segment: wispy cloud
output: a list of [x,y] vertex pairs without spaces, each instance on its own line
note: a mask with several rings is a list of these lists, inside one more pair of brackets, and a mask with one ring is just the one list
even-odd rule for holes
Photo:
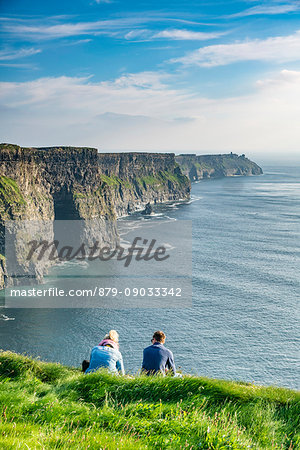
[[127,74],[123,75],[115,80],[114,82],[109,84],[111,87],[114,86],[118,88],[131,87],[147,89],[151,89],[155,90],[168,88],[166,82],[170,77],[170,75],[164,72],[158,72],[146,71],[142,72],[133,74]]
[[283,70],[275,77],[256,81],[256,86],[260,88],[275,88],[280,87],[278,88],[288,87],[292,85],[298,84],[300,85],[300,71]]
[[300,30],[295,33],[287,36],[270,37],[264,40],[259,39],[233,43],[207,46],[201,48],[195,51],[190,52],[183,57],[171,60],[174,63],[180,63],[184,65],[193,65],[203,67],[212,67],[230,64],[241,61],[263,61],[279,63],[290,61],[300,61]]
[[202,41],[206,40],[215,39],[223,35],[224,33],[205,32],[186,30],[188,29],[166,29],[158,32],[147,29],[139,29],[135,30],[132,30],[125,34],[124,38],[127,40],[139,41],[167,40],[174,41],[185,40]]
[[129,30],[131,31],[125,33],[124,37],[125,39],[130,41],[132,40],[137,41],[139,41],[144,40],[142,41],[148,40],[146,41],[151,40],[152,36],[153,36],[153,32],[150,31],[152,30],[146,29],[137,29],[133,30]]
[[22,58],[31,56],[41,52],[41,50],[40,49],[28,48],[20,48],[22,49],[12,50],[10,49],[0,50],[0,61],[3,61],[14,60]]
[[211,151],[218,149],[238,151],[261,150],[269,151],[292,149],[295,153],[299,150],[300,130],[298,125],[300,86],[300,72],[285,70],[269,79],[258,81],[256,89],[252,94],[231,98],[221,98],[211,99],[170,87],[168,79],[169,75],[164,73],[146,72],[125,75],[115,80],[96,83],[89,78],[74,78],[68,77],[46,78],[23,82],[0,82],[0,99],[5,112],[0,120],[3,128],[2,137],[7,142],[18,142],[22,145],[50,145],[59,144],[87,145],[109,150],[117,149],[124,150]]
[[227,16],[229,18],[236,18],[257,15],[273,15],[284,14],[299,11],[300,9],[300,5],[299,1],[295,0],[290,3],[267,5],[268,4],[262,5],[258,5],[245,10],[238,13]]
[[2,31],[8,34],[20,37],[27,40],[48,40],[75,36],[88,35],[96,35],[100,33],[111,32],[127,31],[135,27],[139,27],[148,20],[145,18],[133,18],[127,17],[119,19],[104,20],[85,22],[62,22],[49,18],[44,21],[28,20],[1,20],[2,24]]
[[[219,33],[206,33],[184,30],[170,29],[164,29],[160,32],[149,29],[153,23],[160,23],[165,25],[170,22],[202,26],[203,24],[180,18],[172,17],[163,14],[159,15],[149,15],[145,14],[141,15],[95,21],[81,22],[68,21],[58,18],[49,17],[43,20],[27,19],[29,20],[19,18],[15,19],[9,18],[5,18],[0,19],[1,28],[3,33],[30,41],[50,40],[78,36],[92,36],[107,35],[118,38],[124,38],[128,40],[139,39],[151,39],[162,38],[178,40],[180,39],[195,40],[200,40],[214,38]],[[212,24],[204,24],[208,27]]]
[[65,40],[64,42],[59,45],[70,46],[85,44],[93,41],[91,40],[93,39],[88,38],[87,39],[83,39],[67,41]]
[[199,41],[213,39],[220,37],[222,33],[207,32],[193,31],[184,29],[168,29],[161,31],[153,35],[153,38],[161,39],[161,38],[165,39],[174,40],[201,40]]
[[36,70],[37,68],[37,66],[33,64],[21,63],[0,63],[0,66],[3,67],[18,68],[23,69]]
[[31,25],[21,24],[17,25],[9,23],[3,26],[4,31],[14,35],[20,36],[26,39],[40,39],[38,40],[47,39],[55,39],[65,37],[84,35],[89,34],[93,34],[101,29],[107,28],[106,24],[101,21],[100,22],[84,23],[68,23],[53,25]]

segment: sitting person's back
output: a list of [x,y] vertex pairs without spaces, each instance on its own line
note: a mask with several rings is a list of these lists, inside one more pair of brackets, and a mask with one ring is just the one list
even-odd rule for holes
[[175,376],[176,370],[175,366],[174,359],[172,352],[163,345],[165,341],[166,336],[162,331],[158,331],[154,333],[152,340],[152,345],[144,349],[143,356],[142,372],[148,375],[159,373],[165,374],[166,370],[171,370]]
[[99,344],[92,349],[91,354],[89,366],[84,373],[94,372],[100,368],[106,368],[113,373],[121,373],[123,376],[125,372],[124,370],[123,359],[121,354],[119,350],[118,338],[118,334],[115,330],[111,330]]

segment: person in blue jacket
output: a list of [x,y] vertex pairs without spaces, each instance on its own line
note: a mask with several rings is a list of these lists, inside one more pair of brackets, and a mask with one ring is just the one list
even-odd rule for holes
[[116,330],[110,330],[109,332],[99,344],[92,349],[88,368],[85,371],[86,374],[92,372],[94,372],[101,368],[107,368],[111,372],[117,374],[125,375],[123,360],[122,355],[119,350],[119,336]]
[[176,369],[174,361],[173,353],[168,349],[164,345],[166,337],[163,331],[156,331],[153,335],[152,341],[152,345],[144,349],[143,355],[142,372],[148,375],[153,375],[159,373],[165,374],[170,369],[175,377],[176,375]]

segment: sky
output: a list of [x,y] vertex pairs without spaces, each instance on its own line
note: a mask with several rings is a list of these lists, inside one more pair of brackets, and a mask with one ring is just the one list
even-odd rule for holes
[[179,153],[222,153],[231,151],[262,159],[287,159],[292,162],[300,159],[300,0],[237,1],[233,0],[161,0],[157,2],[146,0],[53,0],[44,2],[35,0],[0,0],[0,112],[1,141],[27,146],[71,145],[97,147],[101,152],[118,151],[165,151]]

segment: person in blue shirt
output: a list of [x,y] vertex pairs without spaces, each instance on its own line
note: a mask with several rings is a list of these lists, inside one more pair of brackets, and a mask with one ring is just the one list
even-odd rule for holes
[[173,353],[168,349],[164,345],[166,337],[163,331],[156,331],[153,335],[151,342],[153,344],[143,350],[143,355],[142,372],[148,375],[153,375],[159,373],[165,374],[170,369],[175,377],[176,374],[176,369],[174,361]]
[[92,349],[88,368],[85,371],[86,375],[88,373],[94,372],[101,368],[106,368],[111,372],[117,374],[125,375],[123,360],[122,355],[119,350],[119,336],[116,330],[110,330],[110,331],[99,344]]

